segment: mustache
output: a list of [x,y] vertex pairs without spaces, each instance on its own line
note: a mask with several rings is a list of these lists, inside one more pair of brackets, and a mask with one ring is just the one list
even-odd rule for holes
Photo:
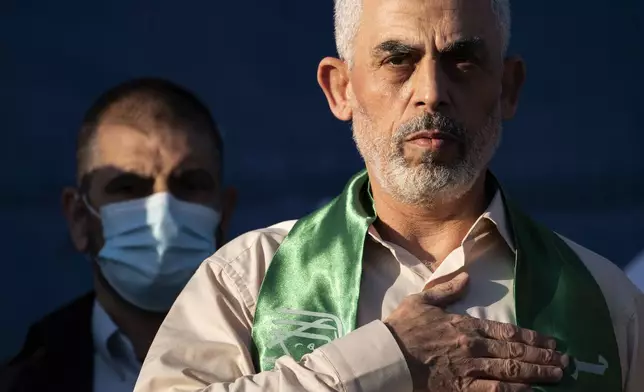
[[449,135],[453,137],[457,140],[465,141],[467,134],[466,129],[456,121],[450,117],[439,113],[430,114],[428,113],[423,114],[423,115],[413,118],[399,127],[394,136],[395,141],[400,142],[415,133],[426,130],[436,130]]

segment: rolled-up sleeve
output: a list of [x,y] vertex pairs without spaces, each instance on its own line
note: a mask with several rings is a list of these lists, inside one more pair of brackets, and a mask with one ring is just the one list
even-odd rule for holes
[[317,349],[297,362],[288,357],[279,358],[273,371],[256,373],[250,353],[251,331],[254,305],[266,267],[263,260],[253,260],[252,245],[248,262],[258,264],[258,276],[247,276],[249,264],[234,264],[217,255],[202,264],[173,306],[159,330],[145,360],[134,392],[175,392],[202,391],[206,392],[297,391],[361,391],[412,391],[411,378],[402,353],[392,335],[381,321],[374,321],[345,336]]

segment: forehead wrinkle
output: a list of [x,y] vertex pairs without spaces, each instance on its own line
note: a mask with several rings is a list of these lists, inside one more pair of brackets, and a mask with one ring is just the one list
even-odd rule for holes
[[[205,148],[209,149],[206,153],[216,161],[220,160],[220,157],[222,153],[214,138],[210,135],[208,130],[200,126],[198,121],[194,122],[186,119],[177,118],[173,118],[165,116],[156,116],[151,112],[147,112],[143,109],[135,112],[119,112],[117,111],[106,113],[103,117],[101,124],[118,125],[122,125],[137,131],[149,138],[157,138],[161,149],[165,151],[172,151],[177,141],[181,141],[181,145],[192,149],[193,152]],[[220,165],[219,161],[216,165]]]
[[163,143],[161,136],[127,123],[110,121],[100,126],[93,144],[93,166],[111,166],[145,175],[150,175],[161,171],[163,159],[162,155]]
[[[422,0],[417,8],[407,2],[385,1],[381,6],[365,7],[364,20],[370,20],[372,34],[382,42],[388,39],[396,39],[411,44],[423,44],[426,48],[428,40],[432,41],[434,46],[440,49],[455,41],[477,37],[485,38],[485,41],[491,41],[491,29],[497,30],[494,15],[490,6],[482,9],[482,5],[465,5],[465,1],[437,2]],[[484,22],[489,20],[489,24]]]
[[378,41],[373,44],[374,48],[386,41],[398,41],[406,45],[413,47],[421,47],[426,48],[428,42],[431,42],[435,48],[441,49],[455,42],[463,40],[481,39],[482,34],[473,30],[469,32],[459,26],[450,25],[447,21],[443,21],[436,26],[429,26],[420,20],[417,26],[411,27],[408,24],[402,23],[390,25],[387,30],[382,29],[376,33]]

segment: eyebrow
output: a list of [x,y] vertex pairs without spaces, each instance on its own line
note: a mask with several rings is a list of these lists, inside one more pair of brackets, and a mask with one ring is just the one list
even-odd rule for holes
[[421,49],[417,46],[406,44],[401,41],[397,40],[387,40],[377,45],[372,51],[374,55],[379,55],[385,53],[393,53],[404,54],[409,53],[416,52]]
[[440,50],[441,53],[460,52],[470,52],[475,53],[484,50],[486,47],[486,43],[482,38],[478,37],[473,37],[469,38],[459,39],[446,45],[446,47]]
[[[479,37],[467,38],[459,39],[450,43],[445,47],[440,50],[440,53],[465,52],[477,52],[485,49],[486,45],[485,41]],[[410,45],[398,40],[387,40],[377,45],[372,52],[376,56],[385,53],[389,53],[406,54],[420,51],[423,49],[418,45]]]

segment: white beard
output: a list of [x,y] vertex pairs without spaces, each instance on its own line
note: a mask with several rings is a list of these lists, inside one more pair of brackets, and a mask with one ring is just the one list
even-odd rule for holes
[[487,167],[500,143],[502,131],[501,110],[500,102],[492,111],[485,125],[478,130],[465,130],[466,136],[465,154],[459,161],[448,165],[436,163],[429,154],[422,159],[421,163],[411,166],[403,154],[402,144],[405,136],[403,127],[399,128],[391,138],[372,138],[377,132],[374,128],[374,122],[362,111],[357,112],[353,122],[353,138],[364,161],[372,167],[379,185],[397,201],[411,205],[428,205],[447,202],[460,198],[471,189],[474,183]]

